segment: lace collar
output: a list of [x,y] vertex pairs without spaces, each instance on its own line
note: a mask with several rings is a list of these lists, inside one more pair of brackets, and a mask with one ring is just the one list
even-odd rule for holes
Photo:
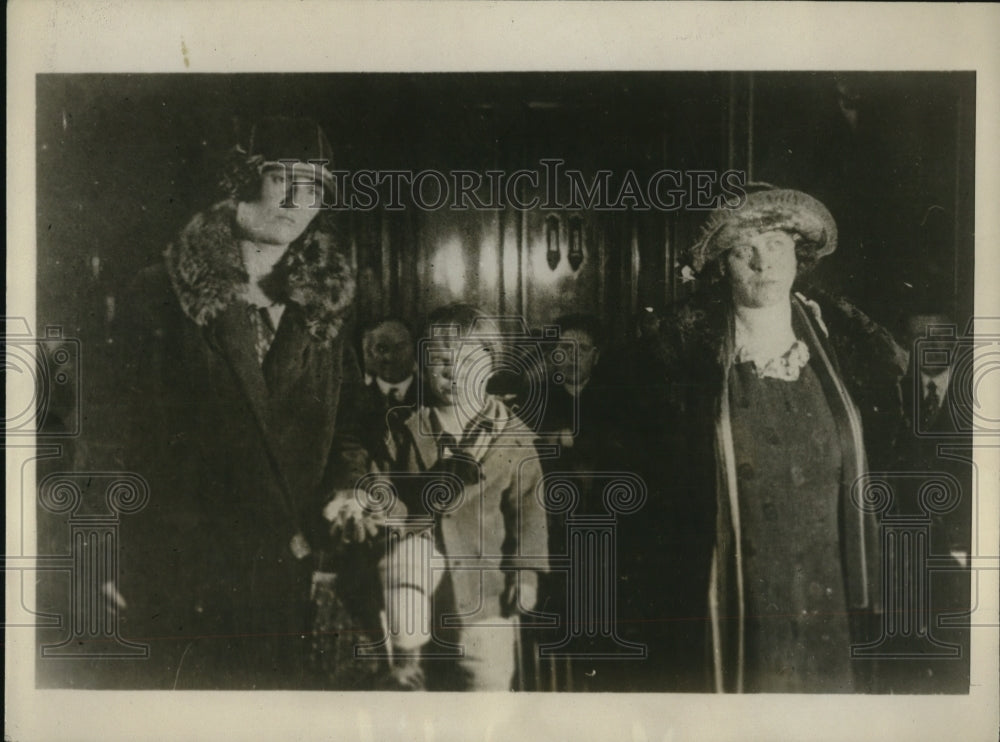
[[801,371],[808,363],[810,359],[809,349],[803,341],[796,339],[788,350],[780,356],[774,357],[764,357],[760,354],[755,355],[741,347],[737,350],[735,359],[737,363],[751,362],[758,378],[772,378],[787,381],[795,381],[799,378]]

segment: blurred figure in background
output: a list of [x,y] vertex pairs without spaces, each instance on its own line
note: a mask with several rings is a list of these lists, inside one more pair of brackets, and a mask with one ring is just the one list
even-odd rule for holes
[[[538,447],[558,446],[558,455],[542,457],[543,470],[557,483],[570,477],[581,498],[571,513],[548,513],[550,554],[569,555],[566,516],[607,515],[603,497],[608,474],[634,471],[634,431],[630,429],[632,407],[621,386],[607,370],[622,363],[622,351],[609,350],[607,335],[598,317],[586,314],[571,314],[557,318],[553,324],[559,328],[560,343],[547,357],[545,412],[538,427]],[[641,668],[634,662],[620,662],[608,657],[599,658],[575,657],[569,662],[553,661],[557,687],[594,691],[634,690],[640,688]],[[635,614],[644,597],[631,588],[630,575],[643,567],[642,557],[626,545],[638,524],[626,522],[644,520],[646,514],[642,512],[618,521],[615,533],[618,558],[613,578],[617,583],[616,636],[627,640],[636,633]],[[584,634],[600,625],[597,617],[572,613],[566,602],[568,585],[565,571],[549,573],[542,608],[573,621],[594,622],[583,627]],[[539,631],[539,641],[553,641],[552,632]],[[577,564],[570,569],[587,570],[589,565]]]
[[415,343],[412,332],[407,324],[399,318],[386,317],[371,324],[365,334],[365,370],[375,383],[382,397],[388,402],[395,403],[407,400],[411,403],[416,402],[416,388],[413,383],[416,370]]
[[366,373],[371,376],[371,382],[359,392],[358,399],[350,403],[358,406],[358,417],[363,443],[377,465],[383,467],[391,464],[386,446],[386,435],[394,436],[397,447],[404,445],[406,438],[402,433],[401,427],[418,401],[418,384],[416,376],[416,349],[412,332],[406,323],[397,318],[384,318],[369,325],[364,334]]
[[952,389],[952,364],[957,348],[956,338],[960,333],[953,320],[945,312],[913,314],[907,319],[907,339],[910,352],[910,360],[902,388],[904,407],[915,424],[914,431],[931,432],[954,432],[958,430],[950,410],[954,393]]
[[545,411],[539,428],[566,449],[573,449],[585,458],[596,453],[604,444],[615,445],[615,441],[602,441],[601,431],[620,415],[620,409],[613,390],[603,383],[598,370],[602,352],[606,347],[605,335],[599,320],[593,315],[575,314],[560,317],[553,323],[559,327],[561,343],[555,351],[548,354],[547,379],[549,383],[545,399]]
[[[919,588],[929,591],[929,612],[918,607],[910,618],[915,624],[927,621],[921,631],[939,641],[959,646],[959,656],[919,657],[927,648],[923,636],[913,637],[906,650],[913,656],[896,659],[890,657],[881,662],[887,690],[898,693],[964,693],[969,691],[969,628],[959,616],[970,610],[971,599],[969,566],[972,547],[973,510],[971,428],[972,415],[968,407],[972,392],[959,386],[971,382],[972,345],[961,340],[965,328],[957,326],[950,314],[930,308],[907,317],[906,340],[910,355],[906,374],[901,385],[905,421],[898,437],[895,471],[908,475],[899,481],[909,487],[897,494],[893,515],[930,520],[930,541],[926,548],[930,556],[949,560],[953,569],[934,571],[920,580]],[[954,508],[944,513],[927,513],[920,494],[924,486],[942,477],[953,477],[959,487],[959,499]],[[951,613],[952,626],[939,621]]]
[[374,359],[372,355],[372,350],[371,335],[377,322],[365,324],[361,329],[359,348],[363,374],[363,381],[365,386],[371,385],[374,380],[374,374],[372,370],[374,365]]

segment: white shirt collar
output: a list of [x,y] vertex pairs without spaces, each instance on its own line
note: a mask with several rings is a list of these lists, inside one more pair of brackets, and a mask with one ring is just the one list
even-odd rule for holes
[[392,389],[396,389],[400,399],[404,398],[413,380],[412,374],[401,382],[391,384],[378,377],[375,380],[383,396],[388,397]]
[[924,395],[927,395],[928,385],[932,380],[934,382],[938,396],[942,395],[947,388],[950,378],[950,367],[946,367],[936,374],[931,375],[921,371],[921,387]]

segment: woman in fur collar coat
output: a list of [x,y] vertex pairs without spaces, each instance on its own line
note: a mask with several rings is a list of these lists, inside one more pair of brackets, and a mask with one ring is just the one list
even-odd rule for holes
[[[852,660],[851,645],[865,640],[878,605],[880,564],[877,525],[872,510],[859,506],[853,486],[872,463],[886,460],[901,412],[898,387],[906,357],[887,332],[845,302],[792,290],[795,282],[818,259],[836,249],[836,225],[824,206],[804,193],[768,187],[749,193],[742,208],[714,212],[691,253],[700,288],[695,298],[661,325],[662,351],[669,383],[659,388],[668,434],[669,463],[654,481],[677,482],[669,494],[666,533],[661,534],[668,576],[660,586],[669,622],[676,654],[666,653],[663,662],[676,664],[667,683],[682,689],[713,689],[719,692],[851,692],[865,689],[871,660]],[[706,684],[699,686],[696,655],[698,646],[708,646]]]
[[228,176],[231,197],[196,215],[164,253],[164,261],[139,275],[130,304],[127,352],[131,404],[126,446],[127,467],[148,479],[151,489],[151,503],[122,538],[121,592],[127,602],[124,633],[150,643],[153,661],[140,669],[164,673],[144,683],[180,687],[237,688],[300,687],[306,683],[304,658],[309,631],[309,591],[315,556],[328,532],[320,513],[336,489],[350,487],[365,470],[365,456],[343,415],[342,395],[361,379],[344,324],[355,292],[353,270],[319,197],[329,172],[304,160],[329,158],[329,146],[315,122],[270,118],[256,126],[251,146]]

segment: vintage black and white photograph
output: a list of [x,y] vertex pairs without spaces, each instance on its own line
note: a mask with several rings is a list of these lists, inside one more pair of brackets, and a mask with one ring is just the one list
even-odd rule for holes
[[30,636],[34,691],[161,691],[211,699],[221,691],[366,700],[461,694],[612,699],[754,695],[970,698],[975,635],[993,631],[977,609],[993,598],[996,558],[978,536],[982,504],[976,446],[997,432],[988,375],[1000,336],[1000,320],[978,311],[977,122],[982,102],[975,68],[777,70],[743,65],[697,69],[442,71],[44,71],[33,75],[34,305],[31,315],[6,312],[5,375],[27,402],[5,416],[5,440],[33,470],[19,501],[34,524],[7,553],[19,605],[8,604],[8,623]]

